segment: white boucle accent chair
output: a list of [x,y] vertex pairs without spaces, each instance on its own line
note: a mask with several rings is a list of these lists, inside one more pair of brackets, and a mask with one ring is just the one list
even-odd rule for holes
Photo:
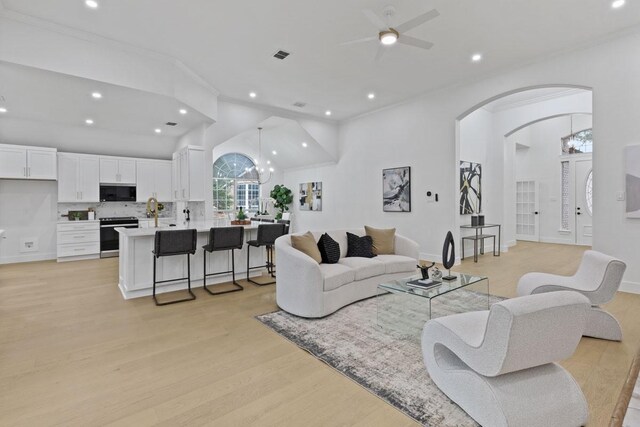
[[[286,235],[278,238],[275,243],[277,266],[276,299],[278,306],[288,313],[307,318],[318,318],[326,316],[351,303],[377,295],[377,286],[386,281],[404,278],[416,273],[419,248],[417,243],[405,237],[395,234],[395,255],[379,255],[373,258],[347,257],[347,232],[361,236],[365,235],[364,229],[350,229],[348,230],[334,230],[325,232],[340,244],[340,261],[336,264],[319,264],[307,255],[291,246],[291,235]],[[313,232],[314,237],[317,242],[324,232]]]
[[574,352],[581,338],[589,307],[589,299],[575,292],[564,291],[551,294],[532,295],[513,299],[494,304],[489,311],[470,312],[430,320],[423,329],[422,344],[425,365],[433,381],[439,388],[482,426],[501,427],[573,427],[585,425],[588,418],[588,406],[580,387],[569,373],[555,362],[570,357]]
[[622,330],[617,320],[609,313],[604,310],[599,306],[612,300],[619,288],[627,265],[620,260],[596,251],[589,250],[584,253],[582,261],[574,276],[561,276],[534,272],[525,274],[519,281],[517,288],[518,296],[566,290],[570,290],[578,292],[590,299],[592,307],[589,312],[586,327],[583,335],[591,337],[616,341],[622,341]]

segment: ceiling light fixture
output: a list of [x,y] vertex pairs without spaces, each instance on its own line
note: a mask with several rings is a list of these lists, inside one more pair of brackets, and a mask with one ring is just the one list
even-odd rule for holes
[[476,53],[472,55],[471,60],[474,62],[478,62],[482,60],[482,54],[478,53]]
[[302,142],[302,146],[305,148],[309,145],[305,142]]
[[379,38],[380,42],[384,45],[392,45],[396,43],[398,39],[399,35],[399,33],[393,29],[390,28],[390,29],[383,31],[379,33]]
[[180,114],[185,115],[187,114],[187,110],[185,109],[180,109],[179,112]]
[[326,110],[328,111],[325,111],[325,115],[327,116],[331,116],[332,112],[330,110]]
[[267,160],[267,164],[271,164],[271,161],[269,160]]
[[277,151],[275,150],[273,150],[272,153],[273,155],[277,155]]
[[87,125],[91,125],[95,123],[94,122],[92,119],[86,119],[85,122]]
[[625,0],[614,0],[611,5],[613,7],[611,8],[617,9],[625,5]]
[[373,100],[375,98],[375,94],[374,93],[370,93],[367,95],[368,99]]
[[156,128],[155,131],[155,133],[159,134],[163,131],[159,128]]
[[258,95],[254,92],[250,92],[249,95],[251,98],[256,98],[257,96]]
[[274,168],[270,167],[272,168],[269,168],[270,173],[271,172],[274,172]]
[[91,94],[94,99],[100,99],[102,98],[102,94],[99,92],[94,92]]
[[85,5],[90,8],[93,9],[97,9],[99,5],[97,1],[95,0],[85,0]]
[[8,111],[6,108],[2,107],[0,107],[0,113],[7,113]]

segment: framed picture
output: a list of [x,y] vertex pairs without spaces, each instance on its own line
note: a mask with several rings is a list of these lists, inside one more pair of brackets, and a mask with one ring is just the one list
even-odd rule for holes
[[482,202],[481,182],[482,172],[482,167],[480,163],[477,163],[465,161],[460,161],[460,214],[481,214]]
[[301,183],[299,187],[299,209],[302,211],[322,211],[322,182],[309,182],[307,183]]
[[625,147],[625,165],[626,197],[626,216],[629,218],[640,218],[640,145],[633,145]]
[[411,212],[411,189],[410,185],[411,177],[411,167],[400,167],[398,168],[384,169],[382,174],[383,176],[383,212]]

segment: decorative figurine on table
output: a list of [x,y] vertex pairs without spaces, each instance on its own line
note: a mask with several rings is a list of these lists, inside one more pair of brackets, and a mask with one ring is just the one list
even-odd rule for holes
[[427,265],[418,265],[416,266],[420,269],[423,281],[424,280],[429,279],[428,270],[435,265],[435,262],[432,262],[431,265],[425,266]]
[[455,275],[451,275],[450,268],[454,265],[455,261],[455,246],[453,236],[450,230],[446,235],[445,241],[443,246],[442,259],[443,266],[448,270],[448,275],[441,278],[446,281],[451,281],[457,278]]
[[431,273],[431,279],[435,281],[440,281],[442,278],[442,272],[437,268],[439,267],[434,267]]

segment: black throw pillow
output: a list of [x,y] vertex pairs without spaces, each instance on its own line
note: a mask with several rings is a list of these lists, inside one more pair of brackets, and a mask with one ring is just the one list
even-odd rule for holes
[[320,252],[322,259],[322,263],[333,264],[338,263],[340,256],[340,247],[338,242],[333,239],[325,232],[320,238],[318,242],[318,248]]
[[361,257],[372,258],[376,256],[373,252],[373,241],[371,236],[363,236],[361,237],[351,233],[346,232],[348,245],[347,252],[347,257]]

